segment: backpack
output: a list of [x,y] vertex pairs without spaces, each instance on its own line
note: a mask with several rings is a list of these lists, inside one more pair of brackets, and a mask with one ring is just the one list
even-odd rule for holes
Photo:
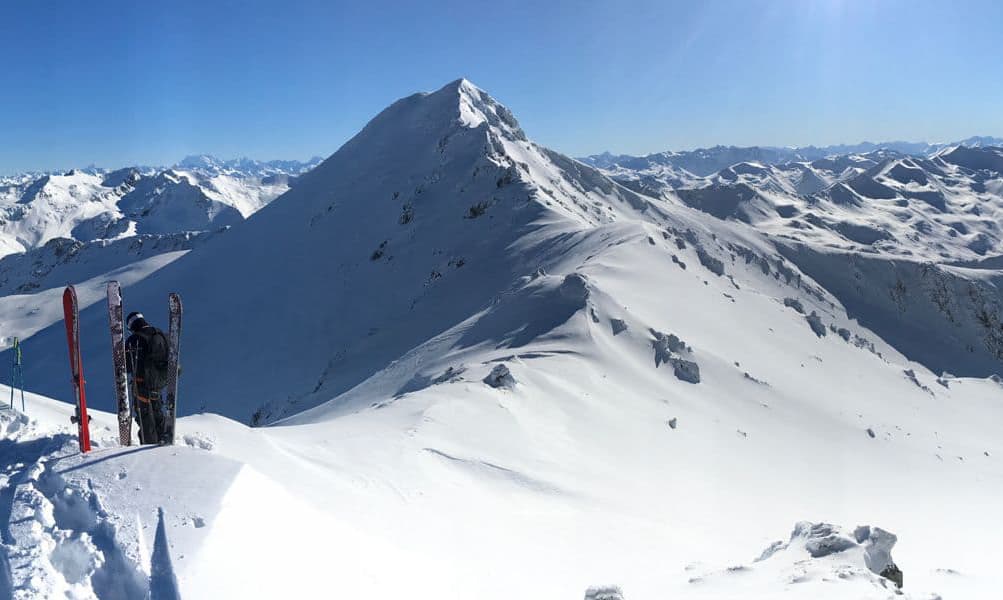
[[140,370],[144,386],[149,391],[159,391],[166,387],[169,379],[168,371],[169,349],[168,340],[161,329],[153,328],[153,333],[147,334],[142,332],[138,333],[146,343],[143,363]]

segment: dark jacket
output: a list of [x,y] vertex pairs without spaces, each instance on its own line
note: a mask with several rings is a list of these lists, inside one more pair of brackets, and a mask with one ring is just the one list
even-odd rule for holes
[[126,363],[127,373],[134,378],[138,392],[142,395],[148,395],[149,391],[141,379],[136,377],[136,374],[142,372],[142,368],[147,356],[148,343],[147,339],[156,332],[155,328],[144,321],[138,329],[132,333],[126,341]]
[[136,371],[140,370],[140,366],[145,358],[147,347],[146,337],[153,334],[155,330],[152,326],[147,325],[138,332],[133,332],[127,339],[125,344],[126,348],[126,362],[127,372],[131,375]]
[[144,364],[148,359],[150,340],[158,331],[143,320],[137,326],[126,342],[126,367],[134,385],[133,414],[139,426],[140,444],[162,443],[166,427],[165,418],[160,390],[151,390],[145,383],[142,378]]

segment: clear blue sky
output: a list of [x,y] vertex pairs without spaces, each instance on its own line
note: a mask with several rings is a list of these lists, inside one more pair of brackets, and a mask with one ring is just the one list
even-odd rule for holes
[[596,1],[587,0],[396,2],[377,1],[91,1],[5,1],[0,7],[0,172],[88,165],[169,164],[190,153],[212,153],[222,157],[301,158],[332,153],[381,109],[397,98],[466,76],[512,109],[531,138],[572,156],[608,150],[633,154],[720,144],[802,145],[897,139],[944,141],[975,135],[1003,135],[1003,3],[995,1],[874,0]]

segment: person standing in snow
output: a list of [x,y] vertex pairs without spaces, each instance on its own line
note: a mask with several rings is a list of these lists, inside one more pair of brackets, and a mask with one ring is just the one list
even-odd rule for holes
[[162,443],[165,430],[165,420],[162,395],[168,381],[168,362],[169,346],[167,338],[163,331],[149,324],[140,312],[133,312],[128,315],[126,323],[131,334],[126,343],[126,369],[132,382],[133,398],[133,413],[139,428],[140,444],[157,444]]

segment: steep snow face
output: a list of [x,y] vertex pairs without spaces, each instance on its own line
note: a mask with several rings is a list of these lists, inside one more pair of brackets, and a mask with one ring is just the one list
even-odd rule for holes
[[164,234],[179,231],[201,231],[233,225],[244,218],[235,207],[209,198],[201,187],[192,184],[186,176],[169,170],[148,178],[142,178],[130,185],[130,190],[124,194],[118,206],[125,216],[136,222],[138,233]]
[[869,328],[913,360],[920,362],[935,372],[969,376],[988,376],[1003,372],[1003,292],[1003,271],[962,268],[878,257],[870,254],[822,251],[803,244],[781,246],[783,254],[841,300],[850,316]]
[[[249,221],[206,243],[147,283],[126,290],[126,305],[154,318],[169,290],[181,290],[187,307],[183,413],[207,407],[244,420],[265,420],[306,408],[344,392],[396,358],[481,309],[519,277],[541,266],[533,247],[551,244],[551,236],[611,222],[619,215],[654,209],[645,198],[618,186],[593,169],[529,143],[509,111],[466,81],[456,81],[435,93],[410,96],[387,108],[330,158],[302,178],[287,194],[255,214]],[[104,315],[96,311],[85,316],[84,326],[100,330]],[[87,356],[104,357],[105,342],[87,342]],[[92,386],[100,396],[111,381],[94,376]],[[61,386],[53,385],[49,392],[61,396]],[[527,250],[512,250],[517,241]],[[59,345],[55,329],[50,342]]]
[[220,174],[207,177],[192,172],[183,172],[189,179],[195,181],[209,200],[238,211],[242,218],[246,218],[288,190],[295,177],[284,174],[275,174],[258,177],[237,176],[230,174]]

